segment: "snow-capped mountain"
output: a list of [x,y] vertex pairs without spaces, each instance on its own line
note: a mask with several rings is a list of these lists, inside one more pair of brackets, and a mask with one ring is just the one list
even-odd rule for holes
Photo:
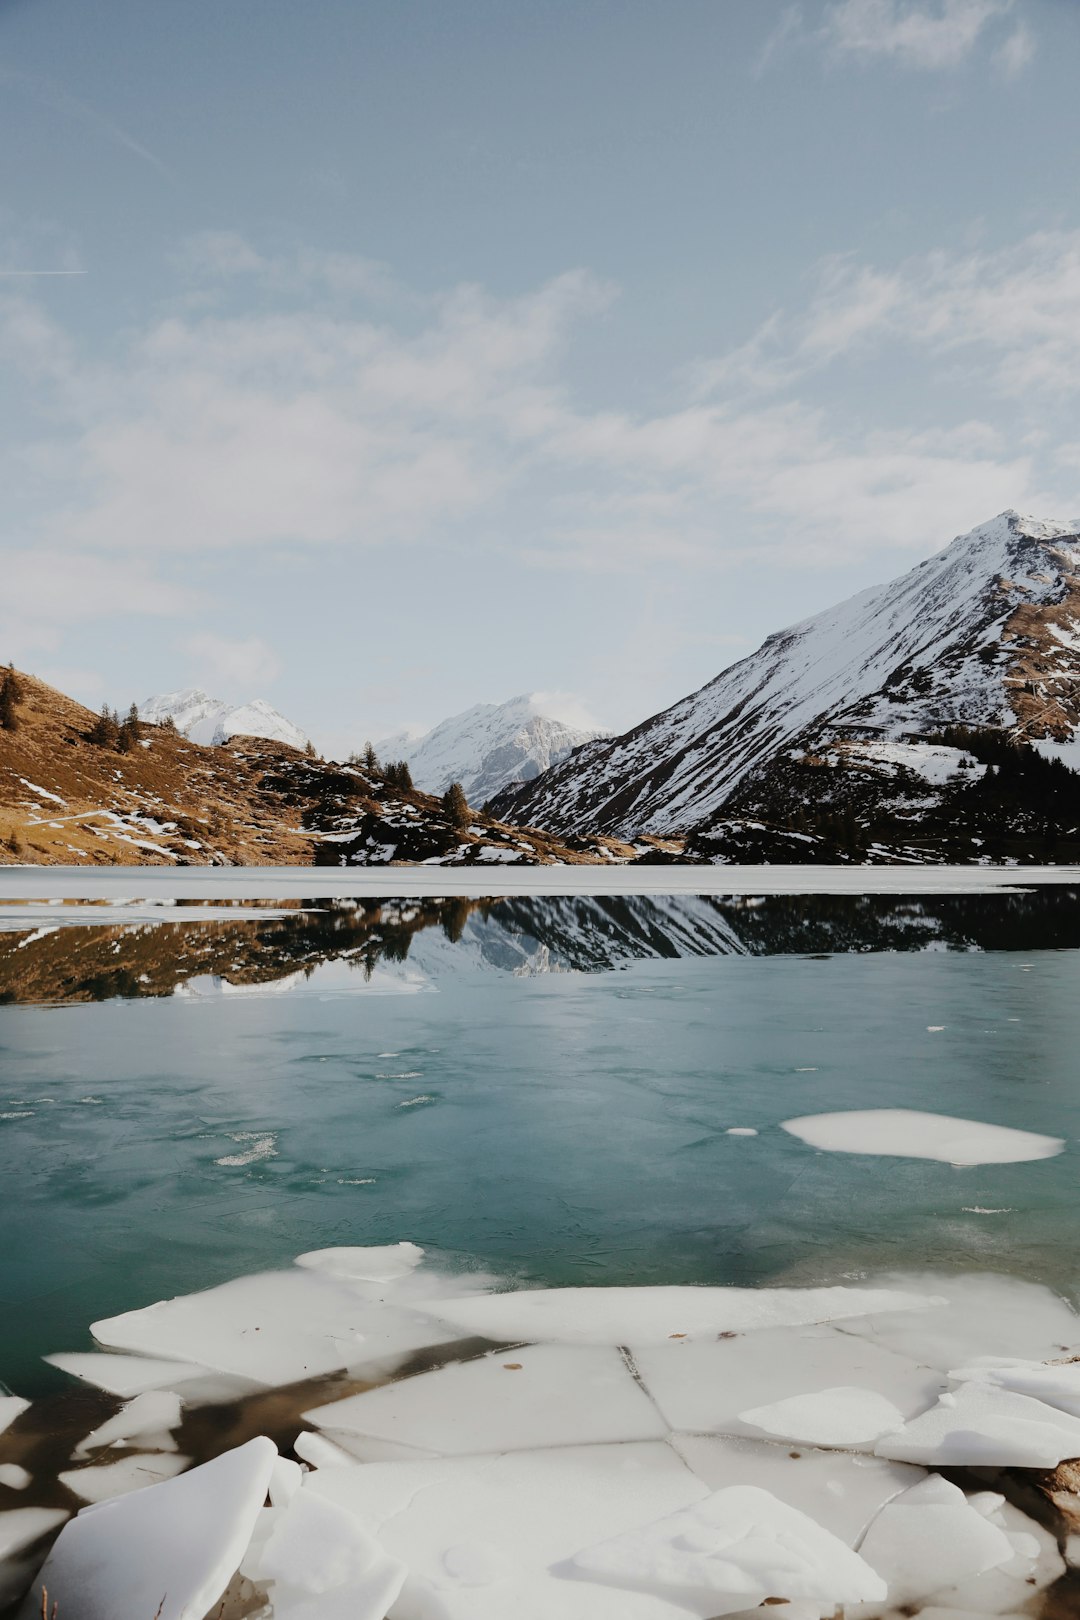
[[447,719],[425,734],[401,732],[376,745],[381,760],[406,760],[417,788],[432,793],[443,793],[454,781],[460,782],[470,803],[479,806],[512,783],[529,781],[567,757],[579,745],[609,734],[599,728],[582,726],[583,714],[570,719],[565,703],[547,701],[544,694],[526,694],[499,705],[481,704]]
[[769,637],[758,650],[679,703],[616,738],[594,742],[524,787],[501,794],[493,810],[509,819],[559,832],[599,830],[627,837],[642,833],[676,834],[709,825],[736,798],[753,802],[752,787],[780,762],[860,764],[915,780],[972,768],[955,748],[925,760],[912,743],[949,725],[996,727],[1068,759],[1080,731],[1080,522],[1043,522],[1006,511],[894,580]]
[[194,688],[153,696],[139,706],[140,719],[156,724],[171,716],[178,730],[194,742],[205,745],[220,744],[237,735],[250,735],[284,743],[302,751],[309,741],[304,733],[264,700],[257,698],[241,705],[230,705],[200,689]]

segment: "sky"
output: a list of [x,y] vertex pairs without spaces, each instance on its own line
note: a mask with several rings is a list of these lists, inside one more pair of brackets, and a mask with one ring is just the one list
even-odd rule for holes
[[265,696],[332,754],[480,703],[541,689],[565,712],[622,730],[695,689],[779,628],[905,569],[1008,506],[1056,518],[1080,514],[1080,123],[1074,110],[1080,0],[304,0],[95,0],[0,0],[0,654],[96,707],[196,684],[233,703]]

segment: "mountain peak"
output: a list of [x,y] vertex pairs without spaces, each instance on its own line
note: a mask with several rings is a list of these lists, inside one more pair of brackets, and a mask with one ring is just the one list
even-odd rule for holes
[[230,705],[196,686],[150,697],[139,707],[140,717],[150,723],[158,723],[170,717],[179,731],[192,741],[205,745],[220,744],[237,735],[250,735],[284,743],[300,750],[307,748],[308,740],[304,733],[262,698],[256,698],[240,705]]

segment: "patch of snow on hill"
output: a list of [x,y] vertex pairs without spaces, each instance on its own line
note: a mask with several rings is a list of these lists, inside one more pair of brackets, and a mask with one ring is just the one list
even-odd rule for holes
[[535,693],[519,696],[501,704],[481,704],[445,720],[424,735],[406,730],[384,740],[376,749],[383,761],[403,759],[408,763],[416,786],[425,791],[442,794],[454,780],[460,782],[470,803],[479,806],[511,783],[532,780],[545,770],[567,758],[575,747],[608,734],[588,715],[579,701],[565,694]]
[[308,739],[302,731],[264,700],[257,698],[241,705],[230,705],[197,688],[152,696],[139,707],[140,719],[157,725],[170,716],[179,731],[197,744],[219,745],[238,735],[249,735],[280,742],[301,750],[307,746]]

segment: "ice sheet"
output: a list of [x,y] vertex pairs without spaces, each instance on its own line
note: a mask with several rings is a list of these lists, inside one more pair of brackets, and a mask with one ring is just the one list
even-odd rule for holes
[[187,1380],[201,1377],[207,1369],[191,1363],[136,1356],[95,1352],[81,1353],[54,1353],[44,1357],[45,1361],[79,1379],[120,1397],[130,1398],[149,1390],[172,1388]]
[[605,1346],[538,1345],[512,1352],[499,1351],[465,1363],[455,1363],[305,1412],[305,1419],[320,1426],[446,1455],[518,1450],[535,1447],[663,1438],[667,1428],[655,1406],[635,1380],[618,1350]]
[[115,1462],[68,1470],[59,1474],[59,1481],[85,1502],[96,1504],[160,1482],[180,1474],[187,1466],[191,1459],[173,1453],[163,1454],[136,1454],[122,1457]]
[[811,1394],[794,1396],[766,1406],[750,1409],[740,1414],[742,1421],[771,1435],[813,1445],[842,1448],[869,1445],[903,1425],[903,1415],[893,1403],[873,1390],[849,1386],[839,1386]]
[[995,1567],[1008,1563],[1015,1550],[1002,1529],[970,1505],[960,1489],[934,1474],[887,1503],[868,1530],[860,1549],[863,1559],[882,1576],[888,1587],[888,1607],[895,1609],[910,1605]]
[[901,1430],[878,1441],[875,1449],[879,1456],[932,1466],[969,1466],[986,1465],[1040,1468],[1053,1467],[1064,1459],[1080,1456],[1080,1420],[1030,1397],[980,1383],[966,1383],[941,1397],[935,1407],[908,1422]]
[[818,1150],[936,1160],[962,1167],[984,1164],[1024,1162],[1054,1157],[1064,1149],[1065,1140],[1024,1130],[906,1109],[875,1109],[804,1116],[782,1122],[782,1128]]

